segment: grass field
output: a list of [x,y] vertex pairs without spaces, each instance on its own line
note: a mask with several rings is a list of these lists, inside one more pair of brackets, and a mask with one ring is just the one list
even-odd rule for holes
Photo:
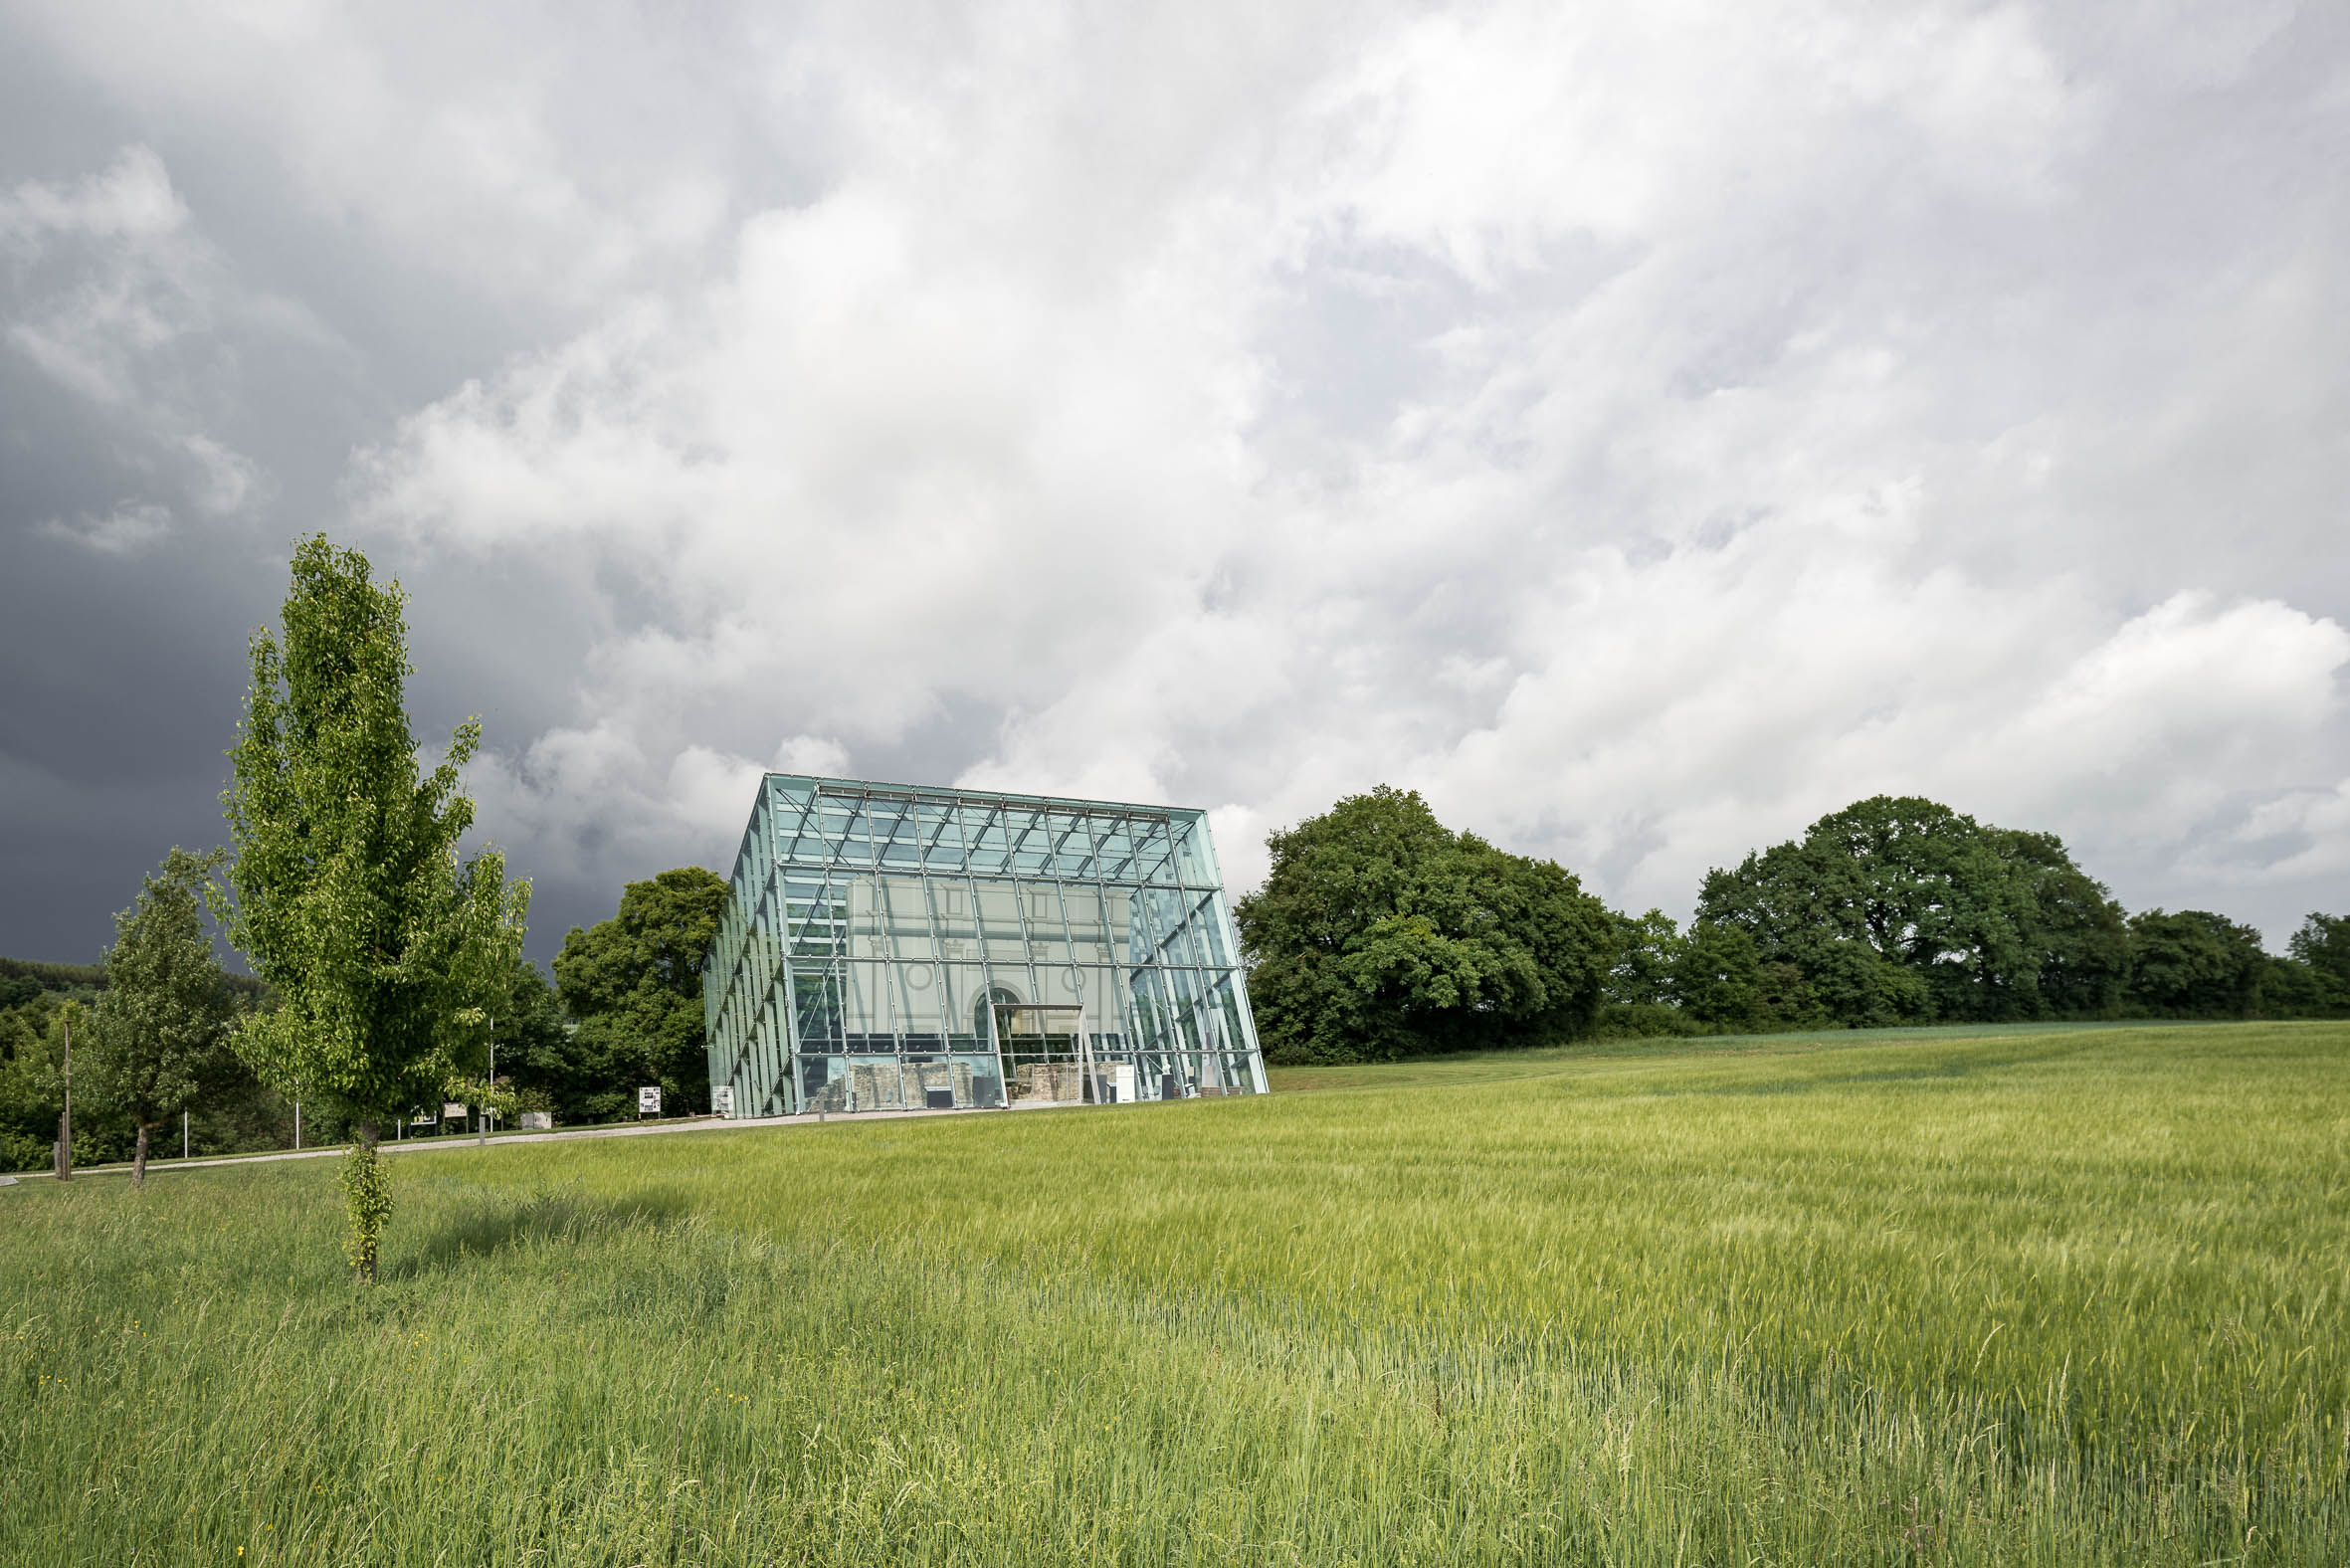
[[1239,1100],[423,1153],[392,1162],[400,1196],[380,1287],[363,1292],[343,1273],[331,1162],[107,1177],[0,1191],[0,1564],[910,1563],[2338,1564],[2350,1548],[2350,1026],[2278,1025],[1696,1043],[1281,1075],[1287,1094]]

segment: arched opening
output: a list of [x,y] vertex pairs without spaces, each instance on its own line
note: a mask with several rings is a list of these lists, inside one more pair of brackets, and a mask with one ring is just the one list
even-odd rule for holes
[[1019,1006],[1022,1000],[1015,992],[1001,985],[988,987],[985,993],[974,1002],[973,1017],[973,1033],[992,1049],[1000,1034],[992,1010],[999,1006]]

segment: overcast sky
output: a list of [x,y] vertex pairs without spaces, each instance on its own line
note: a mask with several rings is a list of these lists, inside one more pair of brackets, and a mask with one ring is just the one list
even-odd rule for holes
[[532,952],[614,909],[622,882],[689,861],[726,871],[763,767],[1207,806],[1236,891],[1263,876],[1265,833],[1381,781],[1421,788],[1448,822],[1566,865],[1615,904],[1686,914],[1701,875],[1868,793],[1922,793],[1997,824],[2056,831],[2128,906],[2217,907],[2282,940],[2308,909],[2350,910],[2350,9],[2339,4],[1372,6],[668,5],[151,6],[0,0],[1,953],[88,962],[164,849],[214,843],[249,631],[276,613],[292,538],[324,527],[409,589],[419,739],[483,714],[482,823],[537,886]]

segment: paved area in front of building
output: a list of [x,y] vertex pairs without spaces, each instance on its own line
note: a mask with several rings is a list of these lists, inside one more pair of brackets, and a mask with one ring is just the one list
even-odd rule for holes
[[[492,1135],[486,1144],[471,1136],[438,1136],[429,1138],[387,1139],[378,1146],[386,1153],[419,1152],[440,1149],[477,1149],[589,1138],[634,1137],[760,1128],[810,1127],[826,1123],[812,1115],[756,1118],[707,1118],[637,1125],[621,1125],[538,1132],[511,1132]],[[344,1154],[346,1145],[337,1144],[315,1148],[188,1159],[150,1159],[147,1173],[237,1164],[332,1157]],[[972,1107],[952,1109],[876,1110],[845,1114],[831,1120],[841,1123],[992,1113],[989,1108]],[[127,1163],[77,1167],[74,1176],[128,1173]],[[26,1173],[23,1180],[55,1180],[54,1174]],[[0,1185],[13,1184],[15,1178],[0,1177]]]

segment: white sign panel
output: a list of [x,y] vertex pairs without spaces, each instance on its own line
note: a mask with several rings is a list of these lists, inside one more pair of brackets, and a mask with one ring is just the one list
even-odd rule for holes
[[717,1084],[712,1087],[712,1108],[716,1114],[725,1117],[730,1117],[734,1114],[732,1084]]
[[657,1086],[645,1086],[639,1088],[638,1103],[640,1114],[659,1114],[661,1110],[661,1089]]
[[466,1119],[470,1113],[469,1108],[466,1104],[458,1102],[444,1102],[442,1113],[445,1119]]
[[553,1118],[551,1112],[539,1111],[521,1111],[519,1117],[519,1125],[525,1130],[553,1130]]

